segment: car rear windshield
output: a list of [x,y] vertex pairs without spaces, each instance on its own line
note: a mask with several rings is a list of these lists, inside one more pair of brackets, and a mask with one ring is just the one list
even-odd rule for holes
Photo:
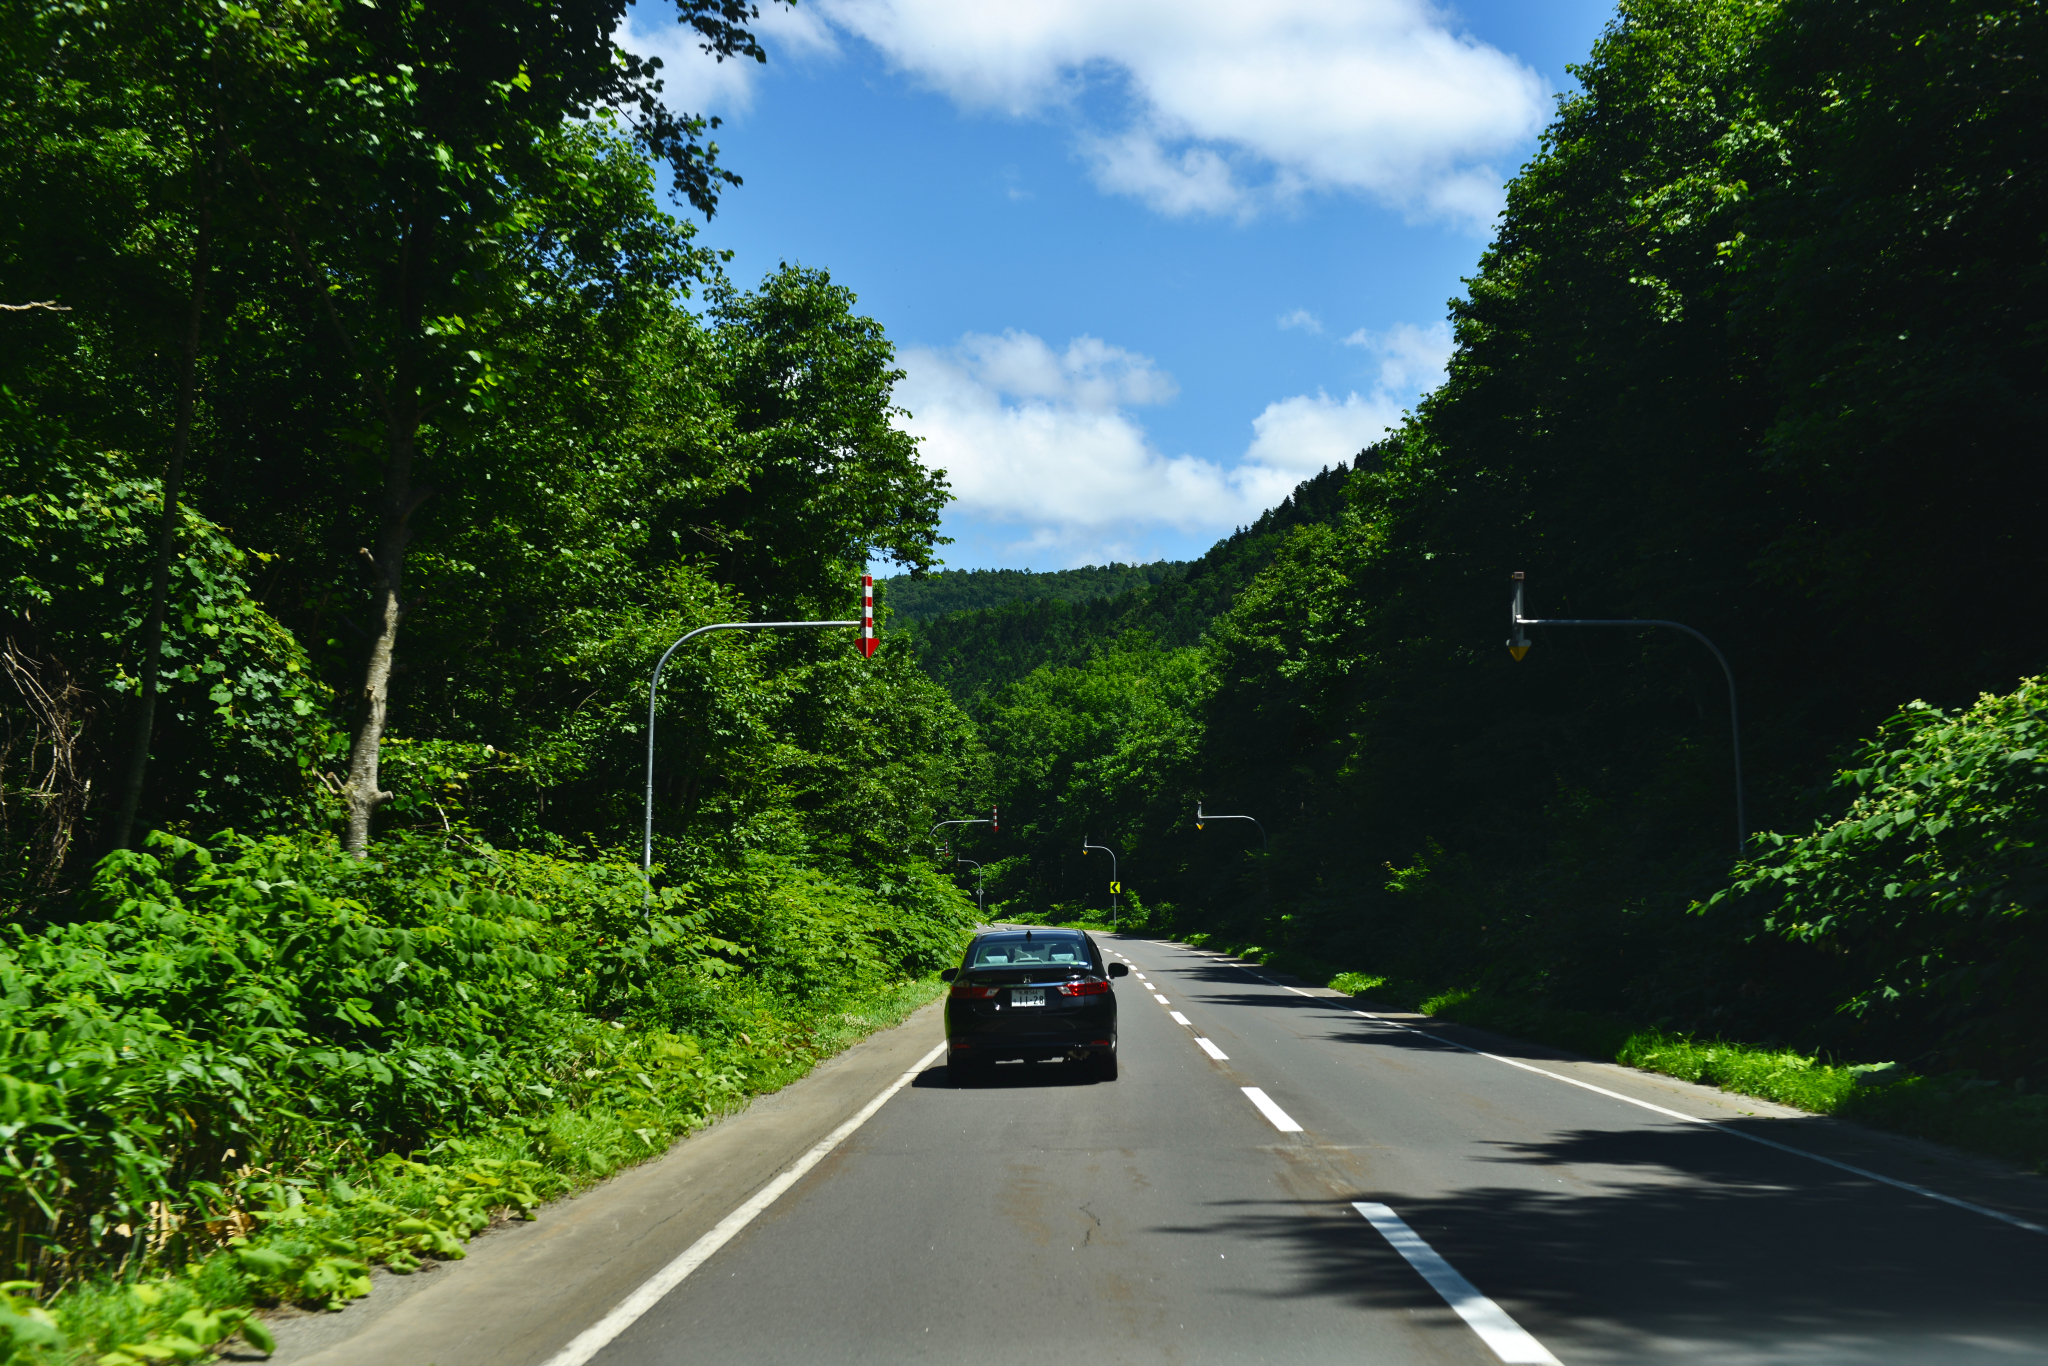
[[1020,937],[982,939],[973,946],[968,965],[969,969],[993,968],[1036,967],[1066,967],[1084,970],[1090,968],[1090,957],[1086,943],[1078,938],[1034,936],[1030,941]]

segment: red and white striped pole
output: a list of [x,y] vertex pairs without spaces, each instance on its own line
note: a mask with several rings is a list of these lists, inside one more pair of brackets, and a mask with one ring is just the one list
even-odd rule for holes
[[871,658],[877,650],[879,644],[875,628],[874,613],[873,579],[871,575],[863,575],[861,582],[863,600],[862,605],[860,650],[864,657]]

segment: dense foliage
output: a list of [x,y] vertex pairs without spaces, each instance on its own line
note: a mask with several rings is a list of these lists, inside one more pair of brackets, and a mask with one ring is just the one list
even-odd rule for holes
[[[2048,1033],[2023,996],[2042,946],[2032,883],[2029,705],[2043,649],[2011,624],[2009,586],[2026,581],[2048,499],[2043,443],[2048,179],[2033,130],[2048,116],[2048,15],[2035,5],[1933,0],[1878,5],[1812,0],[1627,0],[1509,194],[1497,235],[1452,313],[1458,345],[1444,385],[1349,475],[1342,509],[1287,533],[1259,573],[1219,604],[1192,672],[1183,635],[1101,636],[981,701],[996,794],[1012,817],[1119,847],[1124,878],[1167,923],[1312,962],[1812,1049],[2040,1076]],[[1522,663],[1501,649],[1514,570],[1526,571],[1532,616],[1673,619],[1706,634],[1731,660],[1740,693],[1751,827],[1829,833],[1749,846],[1760,862],[1736,868],[1727,691],[1714,657],[1680,632],[1539,628]],[[1018,859],[998,889],[1008,903],[1102,904],[1100,873],[1065,852]],[[1152,676],[1176,699],[1169,722],[1117,681]],[[1863,788],[1827,785],[1851,749],[1878,732],[1882,755],[1847,760]],[[1195,803],[1262,821],[1271,851],[1247,822],[1194,826]],[[1164,736],[1149,767],[1126,756]]]
[[[649,674],[684,633],[714,621],[850,617],[865,564],[932,565],[946,488],[897,425],[894,347],[826,270],[783,267],[748,289],[657,198],[658,169],[706,216],[733,185],[701,120],[665,108],[655,66],[613,46],[624,3],[437,8],[404,1],[228,5],[51,2],[12,7],[0,25],[0,831],[0,1156],[1,1360],[25,1344],[125,1361],[198,1358],[228,1335],[262,1336],[247,1307],[279,1297],[333,1305],[365,1290],[367,1266],[455,1255],[476,1227],[643,1155],[915,1003],[971,922],[971,904],[910,847],[932,821],[979,795],[983,756],[970,722],[899,638],[864,661],[850,631],[716,634],[677,651],[662,678],[648,775]],[[760,59],[750,4],[680,0],[677,13],[719,57]],[[641,874],[642,791],[652,776],[655,870]],[[66,1292],[54,1318],[19,1297],[23,1282]]]

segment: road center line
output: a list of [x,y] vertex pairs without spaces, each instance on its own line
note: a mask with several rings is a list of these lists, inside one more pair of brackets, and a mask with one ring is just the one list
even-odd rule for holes
[[1191,1023],[1183,1013],[1176,1011],[1169,1011],[1170,1017],[1177,1023],[1185,1027],[1192,1028]]
[[1166,997],[1155,992],[1154,995],[1156,1001],[1162,1005],[1169,1005],[1170,1003]]
[[1462,1051],[1579,1088],[1683,1122],[1708,1126],[1722,1133],[1742,1139],[2011,1225],[2036,1234],[2048,1235],[2048,1227],[1996,1210],[1814,1153],[1785,1145],[1731,1126],[1722,1121],[1690,1115],[1526,1063],[1480,1050],[1369,1012],[1355,1010],[1351,1012],[1390,1027],[1413,1033]]
[[570,1341],[562,1350],[546,1361],[545,1366],[582,1366],[657,1304],[876,1113],[891,1098],[944,1053],[947,1046],[941,1042],[848,1120],[839,1126],[612,1309],[603,1319]]
[[1562,1366],[1558,1359],[1494,1302],[1482,1294],[1387,1206],[1375,1202],[1352,1202],[1354,1206],[1504,1363],[1532,1363],[1538,1366]]
[[[1274,1102],[1259,1087],[1242,1087],[1242,1092],[1279,1131],[1289,1133],[1303,1132],[1302,1127]],[[1207,1040],[1198,1040],[1206,1044]]]
[[1212,1041],[1205,1037],[1197,1036],[1194,1041],[1213,1059],[1220,1061],[1227,1061],[1228,1057]]

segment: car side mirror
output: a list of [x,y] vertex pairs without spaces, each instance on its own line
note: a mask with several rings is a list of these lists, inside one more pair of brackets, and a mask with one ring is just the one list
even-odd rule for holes
[[1108,965],[1108,976],[1113,977],[1123,977],[1128,975],[1129,969],[1127,964],[1120,962],[1113,962]]
[[949,968],[942,971],[939,976],[939,980],[943,982],[951,982],[955,980],[958,975],[958,969],[954,968]]

